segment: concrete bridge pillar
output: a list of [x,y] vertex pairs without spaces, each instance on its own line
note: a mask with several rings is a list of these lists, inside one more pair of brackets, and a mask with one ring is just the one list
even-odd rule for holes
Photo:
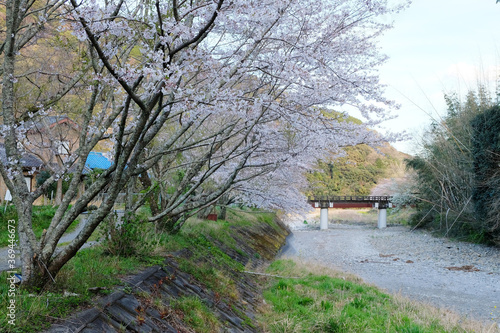
[[384,208],[382,208],[378,210],[378,228],[381,229],[386,228],[387,226],[387,210]]
[[320,213],[320,230],[327,230],[328,228],[328,207],[322,207]]

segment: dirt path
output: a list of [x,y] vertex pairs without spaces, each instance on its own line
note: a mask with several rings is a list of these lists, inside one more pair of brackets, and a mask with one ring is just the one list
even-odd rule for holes
[[[400,293],[413,299],[429,303],[438,307],[452,310],[474,319],[500,322],[500,249],[465,243],[458,243],[435,238],[424,232],[410,232],[408,228],[401,226],[391,226],[383,230],[376,229],[373,223],[350,223],[348,224],[330,224],[329,230],[321,231],[313,226],[307,229],[295,230],[289,238],[287,246],[283,250],[282,255],[317,261],[325,265],[358,275],[368,282],[394,293]],[[467,272],[463,266],[471,266]]]

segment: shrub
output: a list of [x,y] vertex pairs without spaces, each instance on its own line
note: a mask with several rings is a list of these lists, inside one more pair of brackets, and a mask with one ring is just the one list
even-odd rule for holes
[[476,218],[472,201],[475,184],[475,172],[471,140],[474,130],[471,121],[489,107],[493,105],[484,88],[480,87],[477,92],[470,91],[463,102],[456,96],[445,96],[448,107],[448,114],[439,122],[435,122],[424,136],[421,153],[407,161],[407,167],[416,172],[416,196],[419,201],[417,206],[418,216],[413,220],[421,225],[427,224],[448,234],[467,233],[472,230],[482,230],[482,220]]
[[134,216],[122,216],[115,211],[104,220],[102,226],[102,230],[104,238],[103,241],[103,247],[105,251],[113,255],[128,257],[131,256],[138,255],[141,249],[147,247],[141,241],[140,227],[143,222]]
[[500,162],[500,106],[494,106],[483,113],[475,117],[472,122],[472,126],[474,130],[472,139],[475,180],[475,187],[473,193],[474,207],[479,220],[483,221],[482,228],[494,239],[500,243],[500,172],[499,168]]

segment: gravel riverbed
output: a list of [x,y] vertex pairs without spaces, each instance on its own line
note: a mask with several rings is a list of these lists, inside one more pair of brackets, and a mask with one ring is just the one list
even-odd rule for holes
[[472,319],[490,322],[500,322],[500,248],[454,241],[435,237],[424,231],[410,231],[409,227],[389,225],[386,229],[379,230],[374,223],[331,223],[328,230],[319,230],[318,226],[298,227],[291,226],[293,233],[289,236],[288,241],[282,252],[282,256],[288,257],[292,256],[307,260],[314,260],[324,265],[351,273],[361,277],[367,282],[378,286],[392,293],[400,293],[412,299],[428,303],[438,307],[448,309]]

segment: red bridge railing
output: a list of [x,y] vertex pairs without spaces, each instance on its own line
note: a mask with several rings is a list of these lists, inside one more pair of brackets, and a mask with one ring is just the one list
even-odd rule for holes
[[392,196],[324,196],[320,197],[309,197],[308,201],[313,208],[374,208],[384,209],[392,206],[391,199],[392,201]]
[[309,197],[308,200],[310,202],[361,202],[380,203],[384,203],[392,201],[392,196],[321,196],[319,197]]

